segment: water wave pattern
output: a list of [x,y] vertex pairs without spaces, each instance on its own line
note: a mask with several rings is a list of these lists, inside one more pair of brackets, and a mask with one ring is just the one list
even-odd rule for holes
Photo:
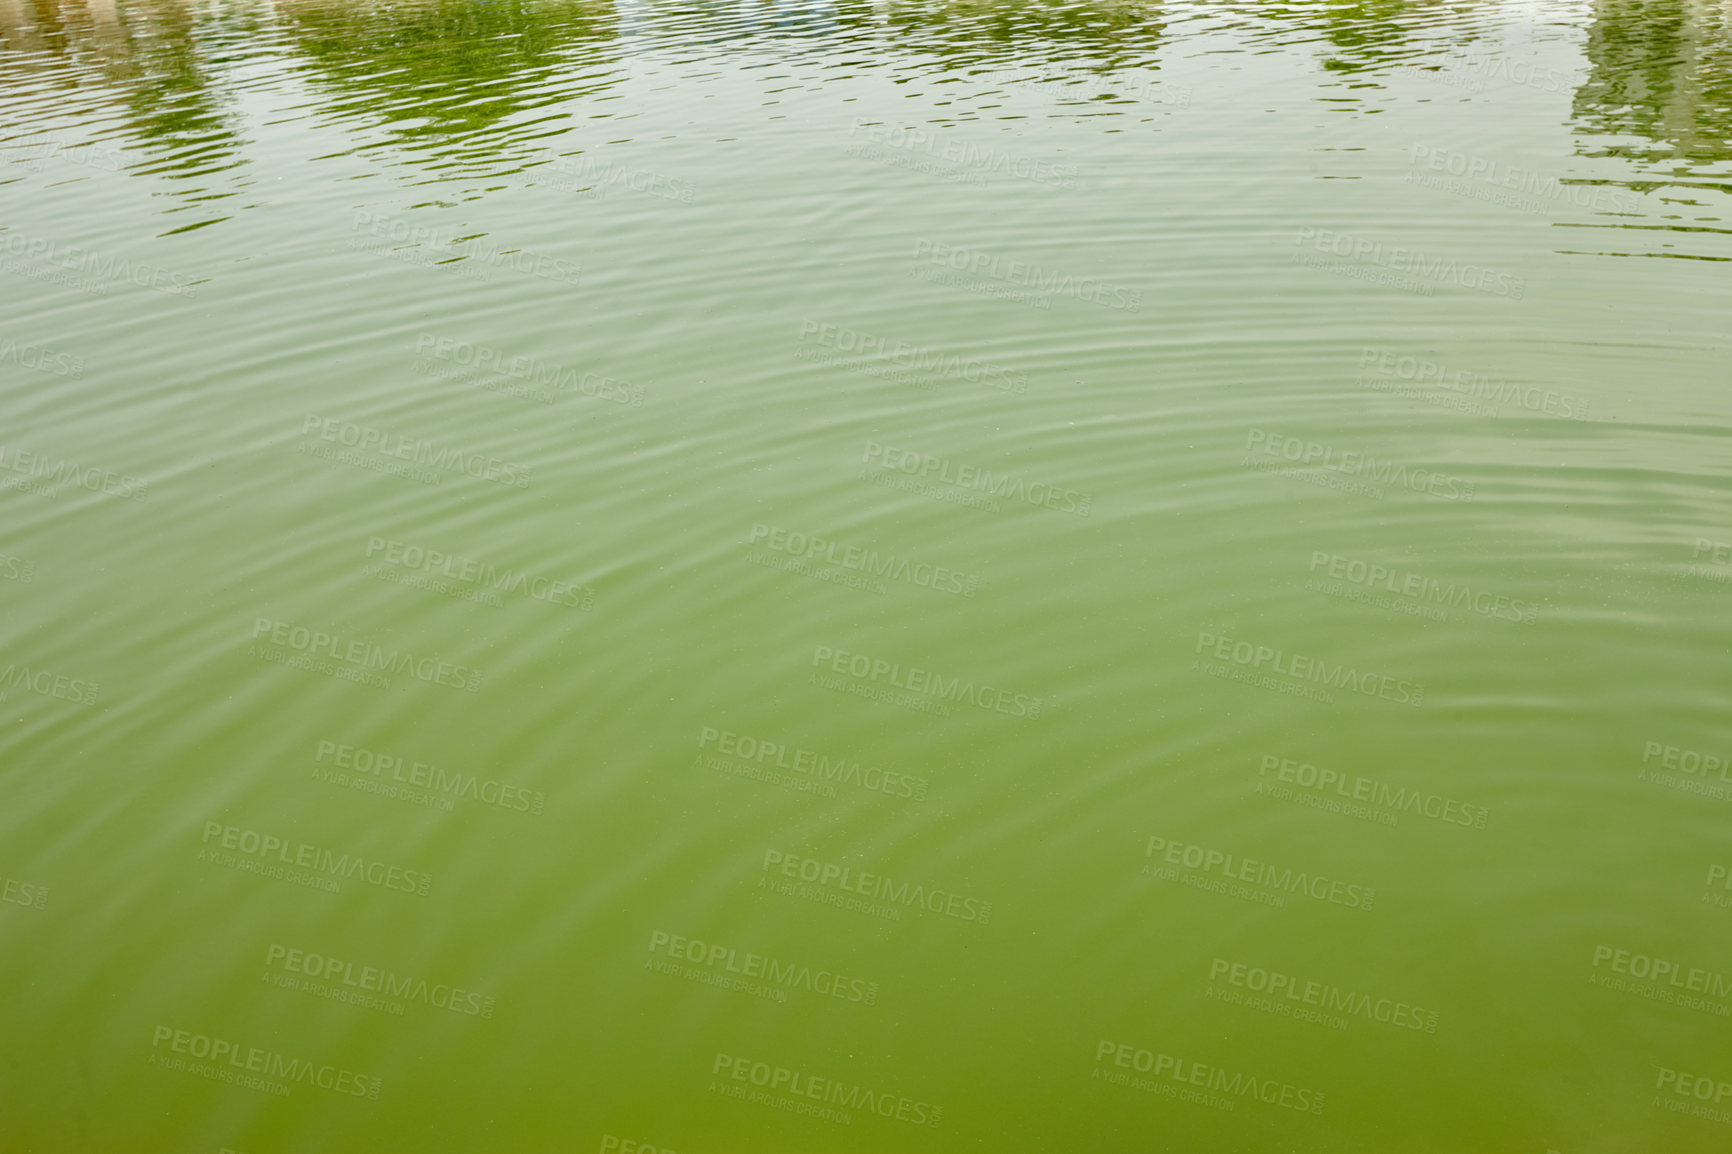
[[929,1148],[1150,1150],[1449,1151],[1722,1150],[1732,1091],[1719,1028],[1731,1012],[1725,599],[1732,584],[1732,422],[1726,405],[1728,8],[1718,0],[1581,0],[1512,4],[474,0],[20,0],[0,7],[0,981],[2,1151],[601,1149],[602,1154]]

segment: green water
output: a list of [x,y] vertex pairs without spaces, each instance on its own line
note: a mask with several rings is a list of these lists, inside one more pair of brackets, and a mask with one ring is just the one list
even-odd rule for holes
[[1732,625],[1732,310],[1726,197],[1732,177],[1732,9],[1720,2],[647,4],[0,1],[0,1154],[1176,1152],[1690,1154],[1732,1149]]

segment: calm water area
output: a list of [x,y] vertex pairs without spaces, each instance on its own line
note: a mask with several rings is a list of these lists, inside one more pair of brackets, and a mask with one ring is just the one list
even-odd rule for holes
[[0,0],[0,1154],[1724,1154],[1732,1141],[1732,239],[1732,4],[1721,0],[679,2],[675,0]]

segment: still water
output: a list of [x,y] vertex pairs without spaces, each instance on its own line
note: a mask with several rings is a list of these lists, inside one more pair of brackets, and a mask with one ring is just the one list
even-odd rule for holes
[[1148,1152],[1692,1154],[1732,1148],[1732,432],[1731,367],[1732,7],[1718,1],[1212,3],[0,0],[0,1152],[34,1154]]

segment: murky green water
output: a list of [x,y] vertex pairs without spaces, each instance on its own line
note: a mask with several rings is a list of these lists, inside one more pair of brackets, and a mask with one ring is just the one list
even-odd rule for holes
[[1726,196],[1732,176],[1732,9],[1722,2],[1161,4],[190,3],[0,0],[0,1149],[5,1154],[1012,1152],[1716,1153],[1732,1147],[1732,625],[1732,309]]

